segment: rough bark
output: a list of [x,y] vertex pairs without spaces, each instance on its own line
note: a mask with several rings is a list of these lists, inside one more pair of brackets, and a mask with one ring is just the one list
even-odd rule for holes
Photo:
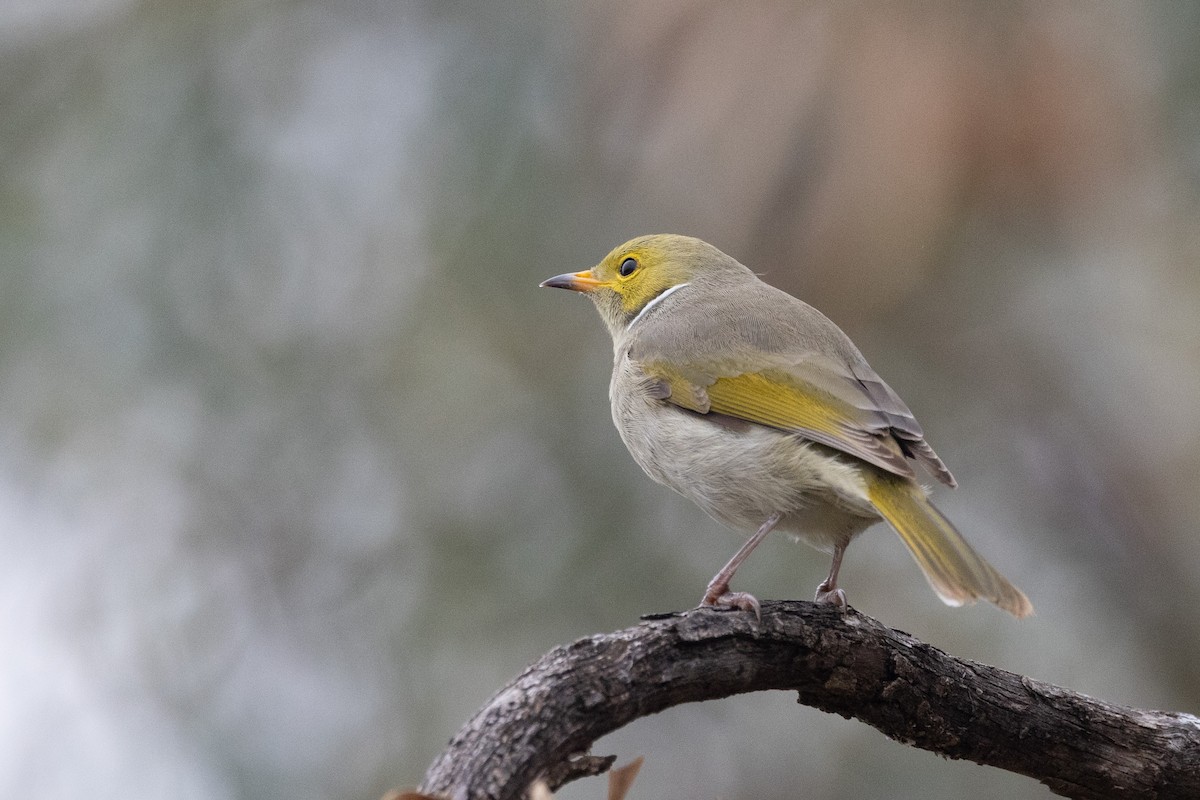
[[455,800],[506,800],[520,797],[535,778],[545,777],[553,788],[577,777],[606,770],[612,760],[584,755],[596,739],[639,718],[679,704],[762,690],[796,690],[802,703],[868,723],[893,739],[955,759],[966,759],[1036,778],[1058,794],[1071,798],[1200,799],[1200,719],[1191,715],[1120,707],[990,666],[959,659],[863,615],[804,602],[764,602],[761,624],[750,614],[705,609],[654,618],[616,633],[592,636],[552,650],[505,686],[462,728],[427,772],[421,791]]

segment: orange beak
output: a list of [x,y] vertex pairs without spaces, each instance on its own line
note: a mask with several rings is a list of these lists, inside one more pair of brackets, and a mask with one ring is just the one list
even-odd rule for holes
[[561,288],[579,292],[588,293],[604,284],[595,278],[590,270],[573,273],[568,273],[552,277],[542,282],[539,286],[546,287]]

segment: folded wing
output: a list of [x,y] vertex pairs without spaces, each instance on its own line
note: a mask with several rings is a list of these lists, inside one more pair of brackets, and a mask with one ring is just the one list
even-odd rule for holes
[[740,367],[718,362],[704,366],[653,359],[640,364],[647,375],[658,382],[662,399],[700,414],[716,413],[794,433],[848,454],[902,477],[915,478],[910,458],[924,464],[940,481],[954,487],[954,477],[924,440],[923,431],[905,404],[866,364],[850,367],[816,353],[791,358],[770,354],[739,358]]

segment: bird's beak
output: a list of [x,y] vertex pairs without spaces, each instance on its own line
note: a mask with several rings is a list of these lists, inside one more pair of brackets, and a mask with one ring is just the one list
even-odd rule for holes
[[539,287],[550,287],[567,289],[579,292],[588,293],[603,285],[601,281],[597,280],[590,270],[573,273],[568,273],[552,277],[542,282]]

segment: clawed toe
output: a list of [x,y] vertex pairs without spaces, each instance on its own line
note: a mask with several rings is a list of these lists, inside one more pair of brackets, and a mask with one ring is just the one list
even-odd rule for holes
[[700,605],[702,607],[724,607],[754,612],[757,619],[761,622],[761,613],[759,601],[752,595],[742,592],[729,592],[729,584],[734,574],[740,565],[750,553],[780,521],[783,515],[780,511],[770,515],[757,530],[711,580]]
[[848,605],[845,591],[840,588],[830,588],[826,583],[822,583],[818,587],[815,597],[815,602],[819,604],[833,605],[839,608],[843,612],[847,611]]
[[706,594],[701,603],[701,607],[712,607],[736,609],[743,611],[752,611],[755,615],[757,620],[761,622],[761,607],[759,601],[752,594],[745,592],[737,592],[725,591],[716,595]]

